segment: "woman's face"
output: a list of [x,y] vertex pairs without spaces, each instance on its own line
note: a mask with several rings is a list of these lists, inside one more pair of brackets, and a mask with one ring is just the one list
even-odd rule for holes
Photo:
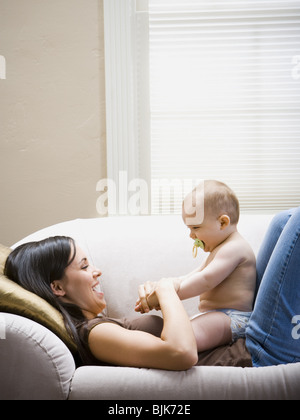
[[91,319],[95,317],[105,309],[106,305],[104,295],[100,290],[99,277],[101,276],[101,272],[96,268],[90,264],[83,250],[76,245],[76,255],[73,261],[66,269],[63,279],[55,281],[51,284],[52,289],[55,295],[60,297],[64,302],[74,304],[80,308],[87,319]]

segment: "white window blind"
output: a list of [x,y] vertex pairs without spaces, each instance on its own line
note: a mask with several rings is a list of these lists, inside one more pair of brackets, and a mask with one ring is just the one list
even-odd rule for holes
[[215,179],[228,183],[238,195],[243,211],[276,211],[300,205],[300,1],[252,0],[227,1],[205,0],[149,0],[151,160],[152,198],[152,213],[163,213],[165,208],[170,209],[170,198],[172,212],[180,212],[182,195],[179,188],[174,187],[174,194],[163,194],[160,181],[165,179],[184,184],[184,180]]

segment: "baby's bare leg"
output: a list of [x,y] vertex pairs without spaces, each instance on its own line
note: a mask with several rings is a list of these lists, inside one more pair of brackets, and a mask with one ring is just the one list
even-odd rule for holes
[[198,350],[200,352],[212,349],[231,342],[232,341],[231,322],[230,318],[225,314],[221,312],[211,312],[198,316],[191,320],[192,326],[196,339]]

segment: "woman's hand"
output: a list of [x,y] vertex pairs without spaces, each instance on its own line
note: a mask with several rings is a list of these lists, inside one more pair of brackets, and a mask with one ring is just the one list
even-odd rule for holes
[[160,308],[159,302],[157,297],[155,293],[155,290],[158,284],[158,282],[151,282],[149,281],[144,284],[140,285],[138,290],[139,296],[138,300],[136,302],[135,310],[136,312],[147,313],[151,310],[155,309],[159,310]]
[[164,278],[157,282],[151,282],[149,281],[144,284],[139,286],[139,298],[136,303],[135,310],[136,312],[147,313],[153,309],[160,310],[160,306],[158,298],[156,294],[156,291],[159,286],[167,285],[173,286],[176,292],[178,292],[180,288],[180,282],[181,282],[179,278]]

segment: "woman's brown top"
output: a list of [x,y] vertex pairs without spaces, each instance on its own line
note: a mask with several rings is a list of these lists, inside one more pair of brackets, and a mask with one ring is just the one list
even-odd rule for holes
[[[126,318],[116,319],[100,316],[82,323],[77,327],[80,339],[86,350],[85,360],[83,360],[83,365],[96,365],[107,366],[108,364],[95,358],[89,349],[88,344],[88,338],[91,331],[95,326],[104,323],[113,323],[130,330],[138,330],[146,332],[158,337],[160,337],[163,327],[163,320],[161,317],[154,315],[144,315],[133,318]],[[240,339],[230,345],[225,345],[212,350],[199,353],[199,357],[197,366],[227,366],[248,367],[252,367],[252,360],[249,352],[246,346],[245,339]]]

